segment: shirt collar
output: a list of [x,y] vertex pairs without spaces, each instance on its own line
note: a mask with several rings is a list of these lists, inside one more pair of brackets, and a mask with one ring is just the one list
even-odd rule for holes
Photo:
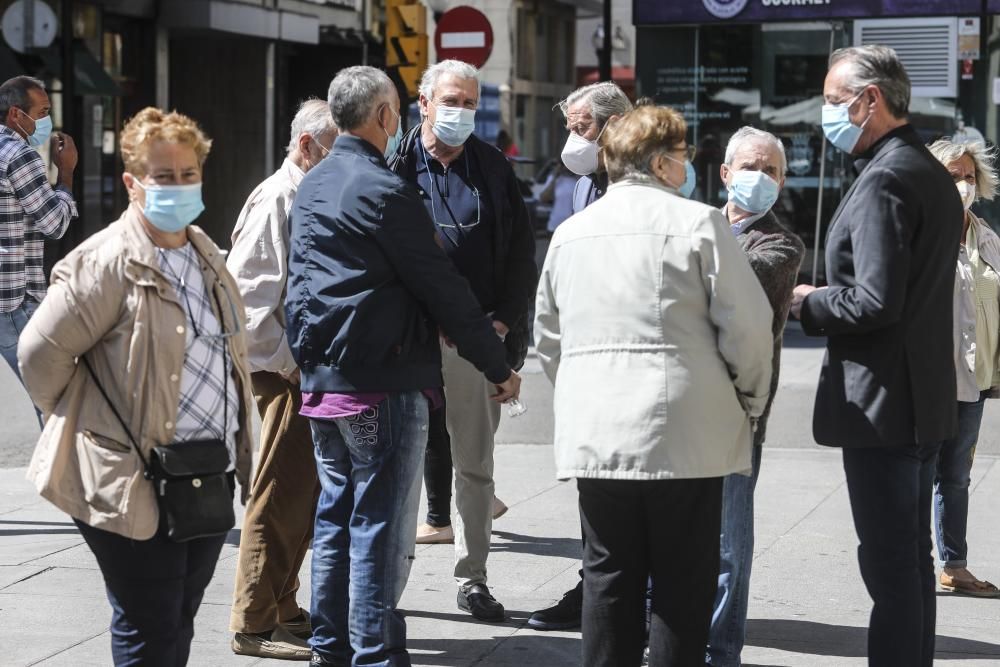
[[[734,235],[737,236],[743,233],[756,222],[764,217],[770,211],[764,211],[764,212],[750,216],[734,224],[730,224],[730,228]],[[728,218],[728,202],[719,210]]]
[[286,157],[283,162],[282,167],[286,176],[291,182],[294,187],[298,188],[305,175],[304,171],[288,158]]

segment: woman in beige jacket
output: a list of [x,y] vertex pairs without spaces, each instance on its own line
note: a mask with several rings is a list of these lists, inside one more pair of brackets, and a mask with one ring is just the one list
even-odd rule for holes
[[218,248],[199,228],[188,225],[203,211],[201,196],[202,167],[211,144],[194,121],[183,115],[147,107],[125,125],[120,141],[130,205],[121,218],[80,245],[54,267],[51,288],[19,340],[19,365],[31,397],[47,419],[27,474],[42,496],[72,516],[101,568],[112,609],[112,649],[115,665],[182,665],[187,662],[196,610],[213,573],[225,536],[207,537],[180,543],[167,539],[150,482],[128,434],[97,386],[103,387],[148,460],[152,447],[187,441],[218,439],[229,445],[232,474],[246,491],[251,464],[248,375],[242,302]]
[[768,400],[773,344],[770,304],[722,212],[680,196],[693,186],[684,119],[671,108],[644,106],[629,113],[607,130],[602,147],[611,185],[604,197],[563,223],[555,232],[543,268],[536,300],[535,341],[543,368],[555,385],[555,456],[559,478],[577,478],[584,547],[583,651],[588,667],[639,666],[643,650],[645,585],[652,578],[652,619],[649,640],[651,665],[680,666],[703,664],[717,583],[723,476],[749,470],[753,422]]
[[1000,589],[988,581],[979,579],[968,570],[967,528],[970,476],[986,398],[996,395],[1000,380],[1000,237],[970,209],[977,198],[992,199],[999,188],[992,155],[980,142],[956,143],[942,138],[928,147],[953,177],[965,207],[964,225],[956,268],[953,317],[957,387],[958,432],[954,437],[943,442],[939,453],[934,491],[934,525],[937,549],[942,569],[938,583],[945,590],[977,597],[1000,597]]

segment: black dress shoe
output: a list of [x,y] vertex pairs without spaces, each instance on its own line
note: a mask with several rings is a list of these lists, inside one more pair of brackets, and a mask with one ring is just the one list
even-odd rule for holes
[[544,631],[577,629],[581,626],[582,612],[583,584],[582,579],[575,588],[566,592],[561,600],[554,606],[533,612],[528,621],[528,626],[534,629]]
[[505,608],[490,593],[488,587],[484,584],[475,584],[470,586],[460,588],[457,597],[457,603],[460,610],[469,612],[477,620],[493,622],[505,622]]
[[320,654],[313,651],[311,657],[310,664],[309,662],[310,667],[350,667],[350,660],[346,661],[330,661],[323,658]]

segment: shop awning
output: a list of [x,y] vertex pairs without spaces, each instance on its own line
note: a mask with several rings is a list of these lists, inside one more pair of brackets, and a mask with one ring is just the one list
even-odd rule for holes
[[[75,78],[75,94],[83,95],[122,96],[122,90],[107,73],[101,64],[90,52],[82,42],[75,41],[73,47],[73,62]],[[56,45],[37,52],[49,74],[56,77],[62,77],[63,71],[61,49]]]

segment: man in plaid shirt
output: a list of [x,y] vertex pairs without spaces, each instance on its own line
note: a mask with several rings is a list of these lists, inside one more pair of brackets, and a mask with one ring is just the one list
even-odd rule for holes
[[45,164],[35,148],[45,143],[51,133],[50,102],[43,83],[31,77],[19,76],[0,84],[0,217],[0,353],[20,379],[17,363],[17,341],[28,320],[45,294],[47,286],[43,268],[44,237],[57,239],[63,236],[72,218],[78,215],[71,191],[74,171],[78,157],[74,141],[67,135],[58,132],[52,135],[52,160],[58,170],[58,183],[54,190],[49,184]]

